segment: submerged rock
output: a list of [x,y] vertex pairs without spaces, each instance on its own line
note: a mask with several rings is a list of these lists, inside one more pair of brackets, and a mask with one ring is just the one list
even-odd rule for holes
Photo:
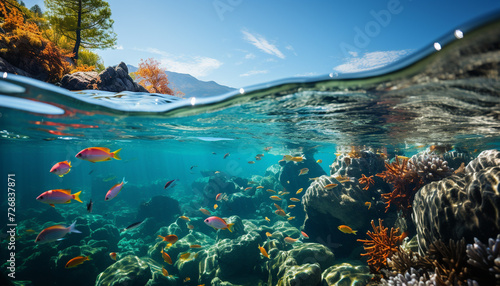
[[119,260],[97,276],[95,286],[116,286],[120,285],[135,286],[144,286],[152,277],[151,270],[149,264],[145,261],[136,256],[129,255]]
[[370,272],[369,266],[359,265],[353,265],[349,263],[343,263],[336,265],[332,266],[325,270],[322,274],[322,286],[362,286],[367,285],[373,276]]
[[278,286],[294,286],[298,285],[309,286],[316,286],[320,284],[321,278],[321,270],[318,264],[305,264],[301,265],[295,265],[287,268],[283,278],[278,281]]
[[385,165],[384,160],[380,154],[377,154],[370,151],[365,150],[359,152],[359,158],[352,158],[347,155],[341,155],[337,157],[330,167],[330,175],[335,176],[341,176],[354,177],[357,179],[361,178],[362,173],[363,174],[368,177],[368,176],[375,175],[385,170]]

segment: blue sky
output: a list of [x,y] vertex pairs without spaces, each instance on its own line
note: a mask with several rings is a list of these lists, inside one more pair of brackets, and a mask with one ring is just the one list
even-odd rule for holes
[[[352,72],[379,67],[432,44],[436,38],[485,13],[500,9],[500,1],[486,0],[469,1],[367,0],[360,1],[232,0],[209,0],[205,1],[183,0],[176,1],[160,0],[110,0],[114,30],[118,37],[116,49],[96,50],[106,66],[117,65],[121,60],[136,67],[141,59],[154,58],[160,61],[167,70],[190,74],[201,80],[213,80],[219,83],[237,88],[289,77],[322,75],[334,72]],[[42,0],[24,0],[27,7],[37,4],[44,10]]]

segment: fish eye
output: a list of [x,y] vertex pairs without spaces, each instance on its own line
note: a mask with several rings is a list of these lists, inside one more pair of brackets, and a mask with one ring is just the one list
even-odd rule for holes
[[43,199],[45,197],[41,196],[40,195],[39,199]]

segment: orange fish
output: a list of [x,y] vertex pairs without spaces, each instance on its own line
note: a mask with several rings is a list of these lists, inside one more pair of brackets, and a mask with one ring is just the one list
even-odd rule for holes
[[288,205],[288,208],[292,209],[296,207],[296,205]]
[[295,217],[288,217],[287,220],[290,220],[288,221],[295,219]]
[[330,184],[325,185],[324,189],[325,188],[327,190],[334,188],[337,186],[338,186],[338,184],[332,183]]
[[169,275],[168,271],[163,267],[162,268],[162,274],[166,277],[170,276]]
[[170,256],[162,249],[161,252],[163,260],[167,263],[171,265],[173,264],[173,262]]
[[267,217],[265,217],[265,220],[269,222],[270,222],[270,219]]
[[117,253],[115,252],[111,252],[109,255],[111,259],[115,260],[116,262],[117,258]]
[[208,209],[200,208],[199,211],[200,211],[204,214],[210,216],[211,215],[210,211],[206,210]]
[[182,216],[178,217],[186,221],[190,221],[190,219],[186,216]]
[[260,245],[259,243],[258,247],[263,256],[264,256],[269,259],[269,256],[267,252],[264,247],[260,246]]
[[300,199],[294,198],[293,197],[289,199],[292,201],[295,202],[300,202]]
[[307,239],[309,239],[309,236],[303,231],[301,231],[302,236]]
[[278,215],[282,217],[286,217],[288,215],[283,211],[285,210],[280,209],[282,210],[277,210],[274,212]]
[[353,230],[348,226],[345,225],[341,225],[337,228],[342,232],[348,234],[352,234],[356,235],[356,232],[358,231]]
[[285,242],[290,244],[294,243],[298,241],[298,239],[296,239],[289,237],[285,237],[284,240]]
[[215,211],[218,207],[218,205],[216,204],[214,204],[214,209]]
[[272,234],[269,232],[267,232],[265,233],[267,237],[272,237]]
[[78,256],[74,258],[73,258],[66,263],[65,268],[73,268],[77,266],[90,259],[88,256]]
[[227,153],[223,156],[223,159],[225,159],[231,154]]
[[296,194],[300,194],[303,190],[303,188],[299,188],[301,189],[297,190]]
[[190,230],[194,229],[194,226],[192,224],[187,224],[188,229],[192,229]]
[[282,210],[283,212],[283,210],[278,204],[274,203],[274,205],[278,210]]
[[315,162],[320,163],[322,163],[322,161],[323,160],[319,159]]
[[262,186],[258,186],[255,188],[260,189],[265,188]]
[[275,193],[276,195],[276,191],[275,191],[271,189],[267,189],[266,191],[270,193]]
[[191,280],[190,277],[186,277],[183,281],[185,283],[190,281]]
[[308,168],[304,168],[300,170],[299,176],[302,175],[308,174],[309,170]]
[[72,166],[71,167],[71,162],[67,160],[68,161],[64,161],[56,163],[51,169],[50,172],[55,174],[59,176],[60,177],[62,177],[69,172]]
[[282,199],[277,196],[270,196],[271,199],[275,201],[281,201]]
[[252,187],[248,187],[243,190],[246,191],[252,189]]
[[191,253],[187,252],[188,253],[184,253],[180,255],[179,259],[184,260],[188,259],[190,257]]
[[164,237],[165,236],[158,235],[158,238],[161,238],[162,240],[173,244],[174,243],[177,241],[178,241],[178,237],[175,235],[168,235]]
[[117,154],[122,150],[120,149],[119,149],[111,153],[109,148],[99,147],[91,147],[81,150],[75,157],[80,159],[89,161],[94,163],[97,162],[108,161],[112,159],[110,158],[113,158],[117,160],[121,160],[120,156]]
[[190,245],[190,248],[200,248],[203,246],[196,244],[192,245]]
[[304,159],[305,158],[301,156],[299,157],[293,157],[292,156],[291,161],[298,162],[302,162]]
[[368,211],[371,207],[371,202],[365,202],[365,206],[368,206]]
[[122,180],[122,182],[114,185],[107,193],[105,197],[105,201],[108,201],[112,199],[118,195],[125,184],[127,184],[127,181],[125,181],[125,176]]

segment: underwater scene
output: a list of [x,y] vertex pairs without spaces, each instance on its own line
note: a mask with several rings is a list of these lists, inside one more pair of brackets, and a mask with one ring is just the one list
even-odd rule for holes
[[485,17],[480,21],[445,35],[427,48],[382,69],[350,74],[333,73],[325,76],[285,79],[206,98],[180,98],[162,94],[86,90],[73,92],[23,76],[3,73],[0,79],[0,175],[2,179],[2,223],[0,227],[1,285],[361,285],[500,285],[500,22],[497,17]]

